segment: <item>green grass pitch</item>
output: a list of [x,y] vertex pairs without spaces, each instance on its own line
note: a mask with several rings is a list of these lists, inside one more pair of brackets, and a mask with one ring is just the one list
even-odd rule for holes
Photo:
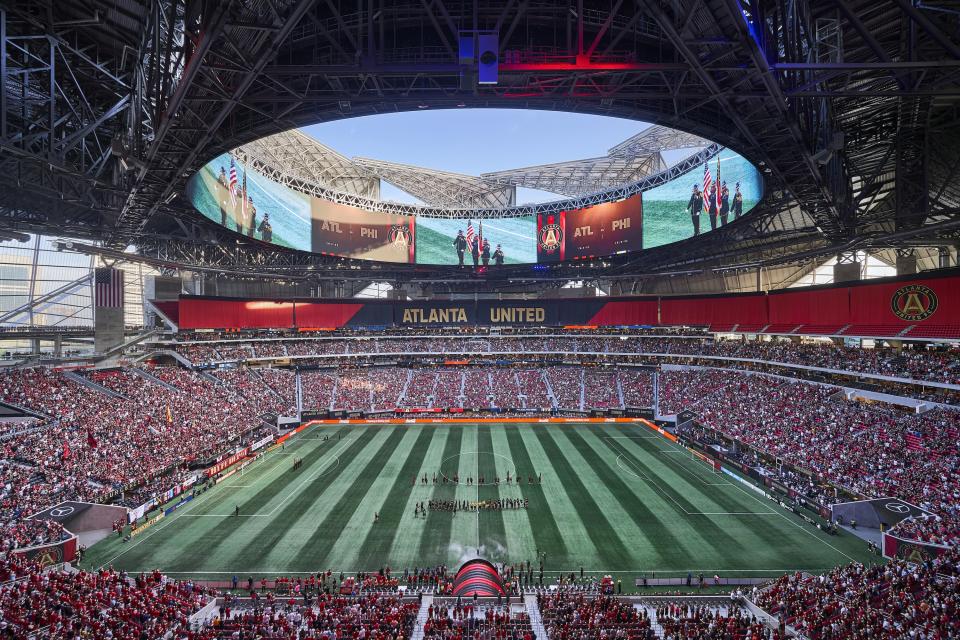
[[[158,568],[176,577],[215,579],[304,574],[328,569],[347,572],[444,564],[453,567],[476,554],[498,562],[537,562],[538,553],[546,553],[546,575],[563,571],[618,573],[625,578],[655,571],[684,576],[689,571],[726,575],[766,575],[798,570],[819,571],[854,560],[871,561],[864,542],[850,535],[829,536],[725,475],[720,474],[641,424],[516,424],[483,423],[436,425],[335,425],[310,428],[161,521],[127,543],[111,535],[88,551],[83,567],[109,566],[134,572]],[[529,497],[529,510],[465,512],[430,512],[426,519],[414,517],[414,503],[431,499],[485,500],[499,497]],[[455,471],[462,477],[485,475],[486,486],[447,483],[413,484],[413,478],[443,472],[452,477]],[[509,472],[522,475],[522,484],[488,484]],[[542,484],[527,484],[526,476],[542,474]],[[292,469],[295,457],[304,459],[300,469]]]

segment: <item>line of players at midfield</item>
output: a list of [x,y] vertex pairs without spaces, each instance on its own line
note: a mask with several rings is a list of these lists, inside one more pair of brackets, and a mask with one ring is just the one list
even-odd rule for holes
[[[434,484],[445,484],[449,482],[460,483],[460,477],[457,472],[449,476],[442,471],[438,474],[434,472],[430,478],[427,473],[423,473],[419,479],[421,485]],[[519,485],[523,483],[523,479],[517,470],[513,477],[508,470],[506,477],[502,480],[507,484],[515,484]],[[476,480],[471,476],[467,476],[464,480],[464,484],[471,486],[475,484],[481,485],[488,484],[485,476],[479,475]],[[535,476],[527,474],[527,484],[542,484],[542,473]],[[501,483],[501,479],[497,474],[491,484],[498,485]],[[412,486],[417,485],[417,478],[415,475],[412,480]]]
[[498,499],[473,501],[463,500],[446,500],[432,499],[426,502],[416,502],[414,514],[415,518],[421,516],[426,517],[428,511],[441,511],[455,513],[459,511],[477,512],[483,510],[492,510],[496,511],[505,510],[525,509],[529,508],[529,498],[502,498]]

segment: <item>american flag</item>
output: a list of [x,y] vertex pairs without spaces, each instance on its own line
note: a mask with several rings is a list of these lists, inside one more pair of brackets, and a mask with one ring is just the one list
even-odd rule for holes
[[712,178],[710,173],[708,164],[705,162],[703,184],[702,189],[704,200],[706,201],[709,191],[710,186],[712,183]]
[[717,167],[716,190],[716,195],[715,199],[716,203],[716,210],[719,212],[721,204],[721,189],[720,166],[720,159],[718,154],[717,159]]
[[234,193],[236,190],[238,179],[234,158],[233,160],[232,156],[230,161],[229,184],[230,193]]
[[915,431],[911,431],[907,430],[905,436],[906,449],[910,451],[923,451],[923,440],[919,432]]
[[114,308],[119,308],[123,307],[124,301],[124,271],[109,267],[99,267],[95,269],[95,304],[97,307]]
[[465,237],[467,244],[467,250],[472,252],[473,242],[475,235],[474,228],[472,224],[472,220],[468,220],[467,230]]

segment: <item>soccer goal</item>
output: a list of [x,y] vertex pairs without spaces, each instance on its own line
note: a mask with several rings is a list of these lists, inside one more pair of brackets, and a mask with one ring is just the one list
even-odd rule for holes
[[686,448],[690,453],[693,460],[706,465],[712,469],[718,475],[722,474],[722,467],[720,462],[691,448]]

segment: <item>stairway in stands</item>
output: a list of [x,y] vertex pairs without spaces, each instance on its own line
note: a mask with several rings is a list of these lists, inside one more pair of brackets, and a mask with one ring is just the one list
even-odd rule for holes
[[539,640],[547,640],[547,635],[542,619],[537,600],[537,596],[533,594],[525,594],[524,599],[525,607],[530,620],[535,637]]
[[579,384],[579,403],[578,407],[580,411],[585,411],[585,370],[581,369],[580,371]]
[[422,597],[421,606],[416,621],[414,629],[411,635],[411,640],[423,640],[424,634],[424,626],[428,618],[429,609],[433,601],[433,595],[424,594]]
[[339,384],[340,378],[339,374],[336,374],[333,379],[334,379],[334,383],[330,398],[329,406],[326,408],[330,411],[333,411],[336,405],[336,398],[339,388]]

